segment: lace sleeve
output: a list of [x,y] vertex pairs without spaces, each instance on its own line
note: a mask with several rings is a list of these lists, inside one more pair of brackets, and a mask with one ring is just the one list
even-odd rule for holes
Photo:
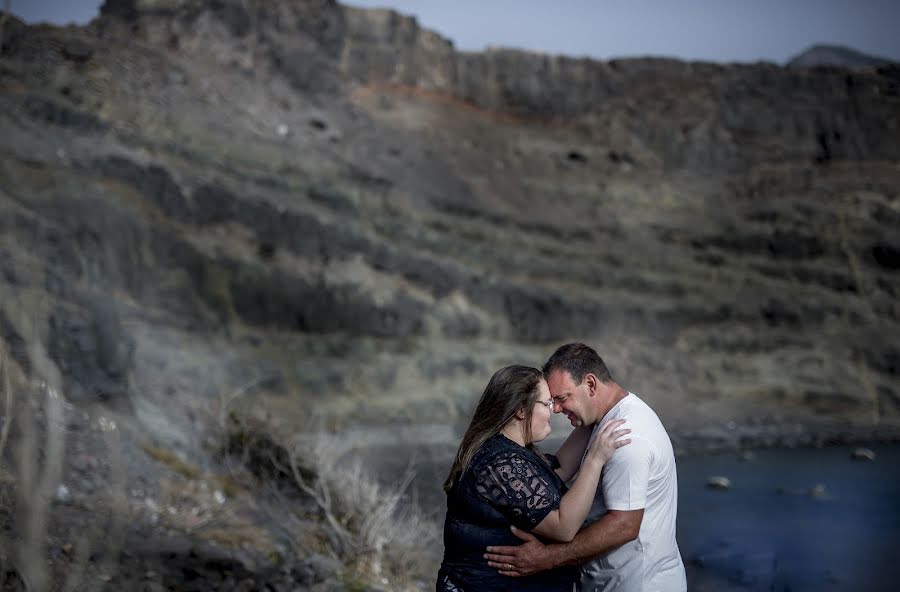
[[476,490],[479,496],[509,519],[512,524],[529,532],[552,511],[559,508],[561,497],[558,488],[544,477],[540,468],[518,451],[508,451],[497,455],[485,462],[474,471]]

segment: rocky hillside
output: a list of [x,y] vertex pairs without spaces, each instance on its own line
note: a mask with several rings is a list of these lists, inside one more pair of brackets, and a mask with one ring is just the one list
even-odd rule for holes
[[900,71],[787,70],[771,65],[725,66],[664,60],[593,61],[507,51],[460,53],[448,41],[393,12],[346,8],[332,2],[110,1],[95,22],[81,29],[7,24],[3,50],[2,334],[5,349],[22,375],[33,376],[39,357],[72,401],[100,401],[138,414],[147,406],[182,409],[191,400],[253,381],[289,413],[300,401],[353,421],[444,421],[464,413],[492,368],[512,359],[538,364],[561,340],[580,338],[596,344],[625,383],[670,407],[737,407],[878,421],[898,418],[898,167],[900,156]]
[[[12,18],[4,25],[0,73],[0,350],[15,390],[46,381],[74,410],[116,418],[127,450],[149,470],[146,450],[166,450],[207,469],[211,445],[236,410],[287,436],[304,426],[339,433],[350,448],[385,443],[451,445],[493,369],[509,362],[541,363],[560,342],[579,338],[597,346],[620,382],[652,401],[684,447],[696,437],[726,438],[730,421],[760,425],[789,421],[795,434],[811,434],[823,423],[864,430],[896,427],[900,418],[900,199],[900,69],[787,69],[768,64],[727,66],[656,59],[594,61],[513,51],[457,52],[449,41],[394,12],[344,7],[330,0],[107,0],[98,19],[83,27],[27,26]],[[778,443],[784,431],[743,431],[742,443]]]

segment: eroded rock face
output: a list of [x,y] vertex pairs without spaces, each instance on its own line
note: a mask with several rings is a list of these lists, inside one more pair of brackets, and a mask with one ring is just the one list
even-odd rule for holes
[[261,393],[362,422],[450,422],[464,418],[493,369],[510,362],[540,364],[559,342],[580,338],[598,347],[619,380],[655,403],[670,421],[702,423],[704,415],[780,413],[894,422],[900,404],[895,337],[900,331],[897,223],[900,149],[900,81],[895,68],[790,70],[769,64],[727,66],[654,59],[595,61],[496,49],[480,54],[456,52],[449,41],[396,13],[343,7],[331,1],[129,1],[106,1],[98,21],[80,29],[16,26],[3,45],[1,202],[2,352],[29,374],[28,341],[40,341],[60,369],[72,397],[160,397],[159,405],[263,376]]
[[63,387],[72,400],[127,401],[129,396],[128,373],[133,362],[133,351],[134,345],[130,336],[124,329],[116,312],[114,302],[88,301],[78,310],[67,310],[62,307],[54,312],[49,320],[48,353],[60,370],[64,381]]

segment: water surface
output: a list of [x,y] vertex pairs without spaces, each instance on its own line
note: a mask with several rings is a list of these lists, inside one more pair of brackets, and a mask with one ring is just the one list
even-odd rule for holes
[[[732,589],[793,591],[900,590],[900,445],[870,446],[877,456],[874,462],[850,460],[850,447],[759,451],[751,462],[742,462],[736,454],[684,459],[678,461],[679,492],[678,541],[694,585],[689,589],[712,589],[716,580]],[[708,476],[722,475],[732,480],[732,488],[724,492],[705,488]]]

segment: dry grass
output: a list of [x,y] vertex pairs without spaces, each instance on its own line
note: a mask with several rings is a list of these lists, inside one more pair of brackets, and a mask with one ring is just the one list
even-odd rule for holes
[[196,467],[185,461],[172,451],[156,446],[145,444],[140,447],[145,453],[156,461],[166,466],[175,472],[188,479],[196,479],[200,477],[201,471]]

